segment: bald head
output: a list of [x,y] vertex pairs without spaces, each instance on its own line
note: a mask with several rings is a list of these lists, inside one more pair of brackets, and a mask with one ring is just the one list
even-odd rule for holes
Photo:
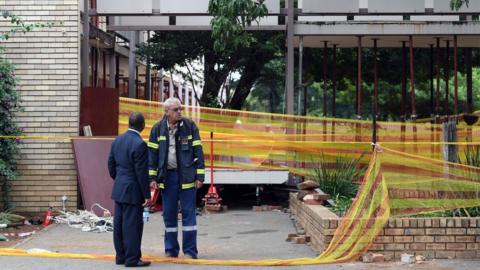
[[130,129],[134,129],[140,132],[142,132],[145,126],[145,121],[143,115],[139,112],[134,112],[130,114],[129,119],[129,127]]

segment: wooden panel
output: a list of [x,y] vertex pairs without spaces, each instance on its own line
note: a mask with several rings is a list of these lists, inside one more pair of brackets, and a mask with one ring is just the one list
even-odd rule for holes
[[113,88],[97,88],[90,87],[82,89],[81,99],[80,122],[80,126],[81,130],[85,125],[90,125],[92,130],[93,136],[115,136],[118,134],[119,104],[119,97],[118,90]]
[[[94,203],[97,203],[106,208],[113,214],[114,208],[114,203],[111,199],[111,193],[113,185],[113,181],[110,177],[108,171],[108,157],[113,140],[97,139],[89,138],[89,140],[77,139],[73,139],[73,146],[78,175],[81,196],[85,209],[89,210]],[[100,212],[94,212],[98,215],[104,215]]]

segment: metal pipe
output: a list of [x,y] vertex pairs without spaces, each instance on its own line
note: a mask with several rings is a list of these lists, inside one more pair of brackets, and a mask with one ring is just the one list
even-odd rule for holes
[[458,68],[458,52],[457,35],[454,35],[454,114],[457,115],[458,113]]
[[130,32],[129,48],[128,67],[128,97],[133,98],[137,97],[136,96],[136,85],[135,78],[136,58],[135,49],[137,41],[136,36],[137,38],[137,32]]
[[432,43],[430,46],[430,111],[431,117],[433,117],[435,113],[434,114],[435,109],[434,100],[434,46]]
[[440,38],[437,37],[437,41],[436,58],[436,99],[435,112],[437,116],[439,115],[440,107],[440,62]]
[[335,44],[333,44],[333,62],[332,81],[332,117],[336,117],[336,92],[337,84],[336,80],[337,72],[337,58],[336,60],[337,54],[337,45]]
[[377,43],[378,39],[373,39],[374,47],[374,106],[375,118],[378,113],[378,75],[377,50]]
[[467,106],[466,110],[468,114],[473,112],[473,93],[472,72],[472,48],[466,48],[465,51],[466,74],[467,95]]
[[411,111],[411,117],[415,119],[416,118],[416,114],[415,95],[415,91],[414,72],[414,64],[413,45],[413,39],[412,35],[409,36],[410,56],[410,78],[411,98],[411,107],[412,105]]
[[303,81],[303,36],[299,36],[299,56],[298,69],[299,67],[298,76],[298,85],[297,89],[298,101],[297,105],[298,107],[297,109],[298,115],[302,115],[304,113],[301,109],[302,98],[302,94],[303,86],[302,87]]
[[102,57],[103,63],[103,85],[102,83],[103,88],[106,88],[106,51],[103,51]]
[[450,41],[448,40],[446,40],[446,51],[445,68],[445,72],[444,76],[445,82],[445,96],[444,111],[445,115],[449,115],[449,83],[450,59]]
[[362,70],[362,37],[358,36],[357,57],[357,74],[356,103],[356,110],[357,118],[361,118],[361,98]]
[[406,119],[406,106],[407,86],[407,76],[406,72],[407,66],[406,62],[407,54],[406,41],[402,41],[402,83],[401,88],[402,86],[401,93],[401,113],[402,119]]
[[287,7],[287,52],[286,82],[285,87],[285,108],[286,114],[294,114],[294,46],[293,42],[294,36],[294,0],[288,0]]
[[324,41],[323,60],[323,79],[324,83],[323,102],[323,112],[324,116],[327,116],[327,111],[328,113],[327,106],[327,92],[328,88],[327,81],[327,55],[328,45],[328,41]]

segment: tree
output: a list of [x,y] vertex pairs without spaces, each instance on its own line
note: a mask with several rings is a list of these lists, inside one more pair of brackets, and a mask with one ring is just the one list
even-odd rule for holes
[[[263,1],[241,0],[211,0],[209,5],[210,11],[214,17],[212,21],[212,31],[198,32],[167,32],[157,31],[150,40],[150,45],[143,44],[138,51],[139,56],[149,59],[154,66],[168,70],[172,70],[180,66],[187,68],[186,76],[191,81],[204,81],[202,98],[198,100],[204,106],[220,107],[219,94],[222,87],[231,74],[237,74],[241,75],[232,92],[222,104],[226,108],[241,109],[253,86],[259,77],[264,66],[275,58],[283,58],[284,32],[246,32],[245,27],[252,25],[262,16],[267,13]],[[203,78],[195,78],[195,65],[191,65],[194,61],[203,63]]]
[[451,0],[450,2],[450,6],[452,10],[458,10],[465,4],[468,8],[469,0]]

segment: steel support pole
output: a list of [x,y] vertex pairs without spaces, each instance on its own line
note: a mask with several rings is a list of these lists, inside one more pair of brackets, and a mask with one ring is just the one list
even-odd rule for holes
[[374,104],[373,108],[375,113],[374,115],[375,119],[378,114],[378,67],[377,56],[378,58],[377,51],[377,43],[378,39],[373,39],[374,47]]
[[[151,74],[151,68],[150,57],[147,57],[146,65],[145,84],[145,99],[148,100],[152,100],[152,93]],[[150,45],[150,31],[147,31],[147,44]]]
[[362,37],[358,36],[357,57],[357,77],[356,98],[356,110],[357,118],[361,118],[361,99],[362,91],[361,87],[362,83]]
[[328,113],[327,102],[327,93],[328,89],[327,74],[327,55],[328,45],[328,41],[324,41],[323,58],[323,80],[324,84],[323,98],[323,115],[326,117]]
[[457,115],[458,113],[458,52],[457,35],[454,35],[454,114]]
[[440,65],[440,38],[437,37],[436,42],[437,42],[436,53],[436,97],[435,114],[438,116],[440,113],[440,72],[441,74]]
[[472,48],[469,48],[465,49],[465,54],[466,72],[466,76],[467,96],[467,106],[466,110],[468,114],[473,112],[473,91],[472,70]]
[[299,51],[298,72],[298,78],[297,97],[297,101],[298,99],[297,106],[297,113],[298,115],[302,115],[305,109],[304,107],[302,111],[302,95],[303,85],[302,87],[303,81],[303,36],[299,36]]
[[109,55],[109,81],[108,86],[111,88],[115,88],[116,86],[116,58],[114,49],[111,49]]
[[294,46],[293,42],[294,36],[294,0],[288,0],[287,17],[287,62],[286,73],[285,106],[285,110],[286,114],[294,114]]
[[335,44],[333,44],[333,62],[332,81],[332,117],[336,117],[336,92],[337,84],[336,79],[337,73],[336,75],[337,69],[337,58],[336,60],[337,54],[337,45]]
[[445,115],[449,115],[450,111],[449,110],[449,90],[450,62],[450,41],[448,40],[446,40],[446,53],[444,78],[445,82],[445,94],[444,107],[444,111]]
[[410,78],[411,98],[411,107],[412,105],[411,112],[411,116],[414,120],[417,117],[416,114],[415,93],[415,89],[414,74],[414,66],[413,43],[413,39],[412,35],[409,36],[410,56]]
[[137,33],[136,31],[134,32],[130,32],[129,48],[128,69],[128,96],[131,98],[136,98],[136,84],[135,80],[136,74],[135,76],[136,64],[136,56],[135,51],[137,40]]
[[435,110],[434,93],[434,46],[432,43],[430,46],[430,113],[432,118],[435,114]]
[[402,41],[402,74],[401,97],[401,113],[402,119],[406,119],[406,108],[407,88],[407,54],[406,41]]

